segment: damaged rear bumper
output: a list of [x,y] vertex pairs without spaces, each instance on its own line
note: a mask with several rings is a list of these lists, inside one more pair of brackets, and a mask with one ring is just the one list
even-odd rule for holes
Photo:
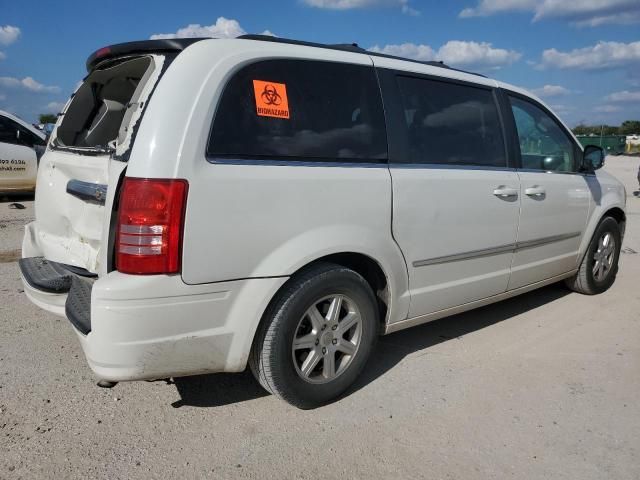
[[[113,272],[96,280],[84,278],[60,265],[41,258],[20,260],[25,293],[36,305],[59,315],[67,316],[77,334],[90,367],[100,379],[115,381],[164,378],[210,372],[237,372],[245,369],[254,334],[265,307],[287,278],[252,279],[197,285],[186,285],[179,276],[160,275],[138,276]],[[41,276],[33,275],[33,269],[39,265]],[[70,276],[70,279],[54,278],[57,271],[60,276]],[[58,291],[52,291],[51,285],[55,285]]]

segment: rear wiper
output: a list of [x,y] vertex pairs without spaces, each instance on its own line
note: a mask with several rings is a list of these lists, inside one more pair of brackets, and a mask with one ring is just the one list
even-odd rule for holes
[[74,152],[96,154],[111,154],[115,153],[115,148],[108,146],[103,146],[99,145],[90,147],[83,147],[62,145],[58,143],[57,139],[52,142],[52,147],[57,149],[70,151]]

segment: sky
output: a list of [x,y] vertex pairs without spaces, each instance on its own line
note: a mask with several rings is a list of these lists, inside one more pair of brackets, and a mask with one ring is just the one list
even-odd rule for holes
[[355,43],[364,48],[422,60],[441,60],[454,67],[479,72],[537,93],[568,125],[605,123],[616,125],[625,120],[640,120],[640,0],[213,0],[152,1],[142,0],[66,0],[62,2],[0,0],[0,108],[35,123],[39,113],[57,113],[84,76],[86,58],[100,47],[125,41],[182,36],[234,37],[246,33],[265,33],[287,38],[326,43]]

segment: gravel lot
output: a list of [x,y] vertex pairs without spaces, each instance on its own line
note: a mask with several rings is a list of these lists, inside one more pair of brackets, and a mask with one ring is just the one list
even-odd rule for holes
[[382,338],[359,385],[340,401],[313,411],[299,411],[264,393],[249,373],[195,376],[168,382],[121,383],[111,390],[97,388],[69,322],[37,309],[23,295],[14,253],[19,251],[23,225],[33,217],[33,202],[25,201],[26,210],[8,209],[10,200],[0,202],[0,478],[340,478],[485,478],[640,479],[640,266],[640,197],[634,196],[639,158],[609,157],[606,168],[626,183],[628,192],[628,224],[618,281],[602,296],[585,297],[555,285],[497,304]]

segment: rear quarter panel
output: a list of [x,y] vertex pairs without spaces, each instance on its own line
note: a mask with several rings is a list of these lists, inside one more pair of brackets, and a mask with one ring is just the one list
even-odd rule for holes
[[233,161],[221,162],[205,158],[205,150],[218,100],[229,77],[240,68],[256,59],[279,58],[308,58],[371,65],[369,57],[349,53],[289,45],[248,41],[213,40],[199,42],[189,47],[176,58],[159,83],[140,127],[126,175],[137,177],[184,178],[189,181],[188,207],[186,211],[182,277],[189,285],[248,278],[288,276],[310,262],[331,253],[354,252],[365,254],[377,261],[387,276],[393,307],[391,321],[406,318],[409,302],[406,267],[402,255],[391,234],[391,180],[387,165],[263,164],[259,162]]

